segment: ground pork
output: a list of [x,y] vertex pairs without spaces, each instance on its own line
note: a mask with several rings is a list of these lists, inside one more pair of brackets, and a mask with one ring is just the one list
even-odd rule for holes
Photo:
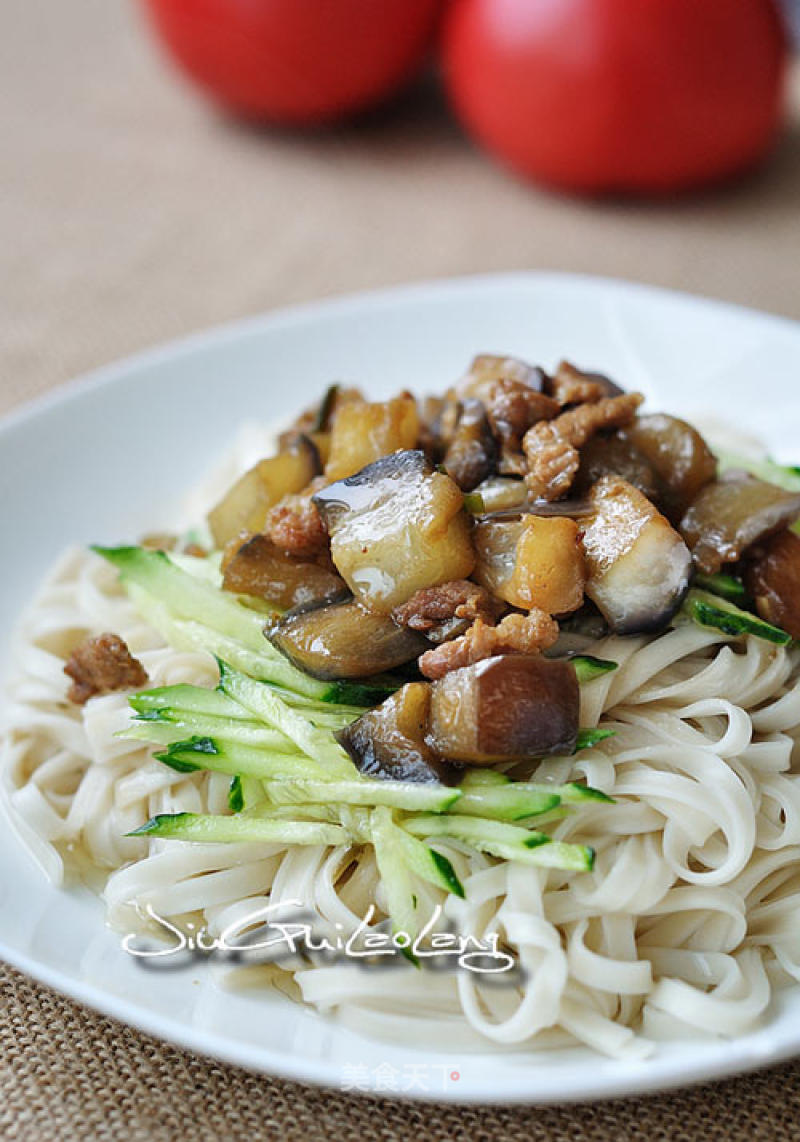
[[527,616],[515,613],[506,616],[497,626],[490,626],[479,616],[463,636],[425,652],[419,659],[420,670],[427,677],[434,680],[442,677],[451,671],[496,655],[507,654],[535,654],[553,645],[558,637],[559,629],[555,620],[543,611],[534,608]]
[[139,660],[133,657],[123,639],[112,633],[104,633],[97,637],[88,638],[75,649],[64,668],[64,673],[73,680],[67,697],[73,703],[82,704],[95,695],[109,692],[139,688],[147,684],[148,676]]
[[418,591],[405,603],[395,609],[392,614],[394,621],[400,625],[417,631],[426,632],[453,618],[472,620],[479,618],[492,623],[495,617],[495,604],[487,589],[467,580],[455,580],[436,587],[424,588]]
[[644,398],[641,394],[631,393],[579,405],[562,413],[553,420],[537,423],[524,436],[523,447],[529,466],[526,482],[532,497],[552,501],[564,495],[570,488],[580,463],[579,450],[598,430],[621,427],[631,422]]

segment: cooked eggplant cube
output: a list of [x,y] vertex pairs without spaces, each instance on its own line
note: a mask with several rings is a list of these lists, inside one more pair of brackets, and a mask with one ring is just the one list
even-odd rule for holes
[[[660,484],[659,501],[670,519],[677,523],[690,504],[705,486],[715,479],[717,472],[717,461],[701,434],[686,421],[664,414],[652,414],[635,418],[631,425],[620,431],[620,437],[636,450],[650,466]],[[626,478],[646,494],[651,495],[646,487],[642,487],[623,470],[618,473]]]
[[429,683],[408,683],[377,707],[370,710],[336,735],[339,742],[348,752],[360,771],[367,776],[400,781],[453,784],[458,780],[459,769],[442,760],[426,743],[425,737],[428,727],[431,689]]
[[734,471],[706,486],[693,502],[681,521],[680,529],[700,569],[709,574],[716,574],[724,564],[737,561],[752,545],[789,526],[800,516],[800,493],[789,491],[745,473]]
[[490,386],[500,380],[513,380],[539,392],[543,391],[546,379],[544,371],[540,368],[529,364],[518,358],[489,354],[482,354],[475,357],[471,363],[467,373],[458,384],[459,395],[480,398]]
[[786,631],[796,639],[800,639],[800,536],[790,530],[784,530],[771,537],[752,554],[745,571],[745,583],[754,601],[759,615],[768,622]]
[[572,495],[586,495],[594,484],[604,476],[611,475],[623,478],[652,500],[657,500],[660,486],[652,466],[633,444],[620,430],[609,434],[597,434],[580,449],[580,466],[572,486]]
[[579,527],[575,521],[565,517],[524,515],[518,520],[487,521],[478,524],[473,532],[477,558],[476,577],[487,588],[513,606],[529,610],[536,607],[554,615],[567,614],[579,608],[583,604],[586,573]]
[[284,451],[272,458],[261,460],[238,480],[208,515],[208,524],[216,546],[220,549],[241,533],[256,533],[263,530],[269,509],[286,496],[300,492],[319,474],[319,454],[313,442],[303,435],[296,435]]
[[269,641],[298,667],[314,677],[322,679],[357,679],[391,670],[419,656],[430,645],[421,634],[398,626],[391,618],[369,611],[354,600],[314,608],[285,617],[268,632]]
[[539,656],[504,655],[453,671],[432,684],[428,745],[438,753],[455,760],[475,764],[522,760],[556,754],[572,754],[577,742],[580,695],[575,669],[569,662],[552,660]]
[[344,582],[333,570],[280,551],[263,533],[234,540],[227,546],[223,559],[223,588],[229,591],[264,599],[286,609],[329,601],[347,591]]
[[468,398],[461,404],[456,428],[443,459],[443,466],[448,474],[463,491],[469,492],[494,472],[498,455],[497,446],[484,407],[480,401]]
[[604,477],[593,487],[591,497],[594,513],[582,537],[588,572],[586,594],[594,601],[614,632],[621,634],[643,633],[663,628],[677,611],[689,587],[692,569],[691,555],[681,537],[646,497],[624,480],[614,477]]
[[355,474],[366,465],[393,452],[416,448],[420,425],[415,399],[410,396],[401,396],[394,399],[378,403],[352,402],[342,405],[333,417],[329,454],[325,470],[326,478],[333,482]]
[[369,608],[386,615],[420,589],[470,576],[475,560],[462,492],[448,476],[434,470],[421,451],[404,451],[380,459],[353,476],[322,489],[312,498],[323,516],[331,538],[331,555],[337,568],[355,596]]

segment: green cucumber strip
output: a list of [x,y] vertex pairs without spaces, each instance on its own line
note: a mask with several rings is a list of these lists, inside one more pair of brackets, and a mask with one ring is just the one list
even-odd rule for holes
[[592,787],[575,782],[560,786],[525,782],[514,782],[492,770],[486,770],[503,780],[487,782],[468,781],[472,774],[481,772],[476,770],[468,772],[461,784],[463,794],[456,807],[456,813],[514,821],[545,813],[549,814],[561,804],[570,805],[589,801],[613,803],[613,798]]
[[602,741],[616,735],[616,730],[606,728],[598,727],[579,729],[574,753],[585,749],[590,748]]
[[474,767],[467,770],[460,782],[460,786],[464,791],[479,787],[507,785],[511,783],[511,779],[505,774],[491,767]]
[[315,726],[295,710],[290,707],[269,687],[230,668],[227,663],[220,662],[220,689],[263,721],[285,734],[302,751],[321,765],[330,777],[352,778],[357,771],[346,752],[333,738],[329,731]]
[[341,680],[328,683],[323,701],[328,703],[347,706],[348,705],[360,707],[369,707],[380,704],[404,684],[400,680],[383,683],[359,682]]
[[251,842],[274,843],[285,845],[339,845],[349,840],[346,831],[339,826],[324,823],[276,820],[256,817],[210,815],[187,813],[159,814],[126,836],[147,836],[196,842],[229,843]]
[[561,801],[567,804],[572,804],[590,801],[608,803],[614,803],[614,798],[593,787],[575,782],[553,787],[553,792],[559,794]]
[[611,660],[607,660],[588,655],[578,655],[568,660],[574,666],[579,683],[585,683],[617,669],[618,663]]
[[411,833],[420,837],[449,836],[499,858],[542,867],[552,867],[568,870],[589,871],[593,866],[595,852],[587,846],[554,842],[546,834],[527,830],[518,826],[482,818],[457,815],[427,815],[407,819],[403,826]]
[[263,634],[263,619],[238,603],[232,596],[181,569],[164,552],[132,546],[109,548],[94,545],[91,549],[117,568],[122,584],[135,583],[163,604],[173,616],[186,620],[198,620],[253,650],[260,650],[265,640]]
[[262,782],[254,778],[235,775],[232,779],[229,791],[228,804],[232,812],[237,813],[244,811],[264,802],[264,795]]
[[283,754],[250,747],[222,743],[208,737],[199,737],[170,744],[165,751],[155,754],[156,758],[181,773],[201,770],[266,779],[277,779],[285,777],[324,777],[324,773],[318,764],[300,753]]
[[255,722],[244,722],[238,719],[227,719],[211,717],[182,717],[178,715],[155,717],[148,715],[143,718],[137,718],[129,728],[114,735],[122,739],[143,741],[166,745],[193,737],[210,737],[221,743],[245,745],[286,754],[298,752],[296,746],[284,734]]
[[[298,671],[282,656],[272,657],[268,652],[254,650],[199,622],[175,618],[167,608],[137,583],[129,582],[126,586],[127,592],[137,610],[174,648],[204,651],[219,657],[223,656],[239,669],[266,681],[287,686],[295,686],[318,700],[322,699],[331,687]],[[263,639],[264,646],[270,645]]]
[[394,827],[401,855],[411,872],[444,891],[455,895],[463,899],[465,895],[463,886],[448,858],[399,827]]
[[712,574],[706,574],[698,572],[694,580],[695,586],[726,599],[731,602],[739,604],[747,601],[747,593],[743,581],[732,575],[722,573]]
[[300,778],[266,782],[263,788],[270,801],[276,804],[329,803],[339,802],[352,805],[383,806],[413,812],[445,812],[461,798],[461,790],[441,785],[362,778],[348,781],[329,781]]
[[733,603],[704,591],[697,589],[691,589],[683,605],[684,612],[698,625],[717,629],[730,636],[735,637],[751,634],[781,646],[788,645],[792,640],[791,635],[780,629],[737,607]]
[[[242,811],[244,815],[279,820],[316,820],[344,826],[352,843],[369,843],[369,836],[363,838],[359,835],[354,835],[347,821],[342,819],[342,807],[309,803],[298,805],[277,806],[269,804],[263,799],[246,806]],[[245,801],[247,791],[245,786]]]
[[521,783],[510,782],[506,785],[496,786],[475,787],[462,795],[457,805],[458,814],[514,821],[534,816],[551,810],[561,804],[561,798],[557,793],[540,790],[526,790],[524,786],[520,789]]
[[93,550],[115,566],[131,599],[144,618],[157,628],[171,644],[181,648],[200,649],[222,657],[253,676],[293,689],[319,700],[338,692],[331,685],[312,678],[297,669],[272,647],[263,634],[263,617],[239,603],[235,597],[180,569],[164,552],[136,547],[105,548],[94,546]]
[[186,684],[177,685],[154,688],[136,693],[129,698],[129,704],[137,714],[141,715],[156,711],[167,710],[182,716],[193,714],[239,719],[251,722],[251,713],[217,690]]
[[386,900],[387,910],[395,933],[404,932],[413,940],[419,930],[410,870],[405,851],[401,848],[397,835],[399,831],[392,818],[391,811],[385,807],[377,807],[370,813],[370,828],[371,838]]

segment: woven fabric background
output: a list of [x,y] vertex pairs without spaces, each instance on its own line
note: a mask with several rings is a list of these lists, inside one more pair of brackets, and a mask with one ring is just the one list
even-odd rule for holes
[[[589,203],[551,196],[519,183],[476,153],[449,119],[429,82],[386,111],[348,128],[299,135],[242,128],[211,112],[164,66],[135,5],[121,0],[3,0],[0,42],[0,274],[4,329],[0,342],[0,412],[108,360],[212,323],[317,296],[447,274],[522,268],[553,268],[615,275],[703,293],[800,317],[800,76],[794,76],[790,123],[768,166],[732,188],[689,199],[653,204]],[[254,1075],[184,1053],[89,1012],[0,964],[0,1137],[20,1141],[274,1139],[281,1142],[474,1139],[478,1142],[605,1139],[615,1142],[800,1140],[800,1064],[657,1098],[564,1109],[438,1108],[322,1092]]]

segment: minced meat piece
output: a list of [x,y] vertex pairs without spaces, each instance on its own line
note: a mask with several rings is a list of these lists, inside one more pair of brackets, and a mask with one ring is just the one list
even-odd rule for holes
[[577,405],[552,420],[535,424],[525,435],[522,445],[530,466],[526,481],[532,497],[553,501],[564,495],[570,488],[579,466],[580,459],[578,451],[598,430],[609,428],[616,428],[630,423],[644,398],[641,394],[633,393]]
[[327,550],[329,545],[328,533],[321,515],[316,506],[308,496],[300,495],[288,495],[268,512],[264,531],[275,546],[281,550],[295,556],[304,557],[313,557]]
[[82,704],[95,695],[117,691],[139,688],[147,684],[148,676],[140,661],[132,656],[124,640],[114,633],[104,633],[99,636],[88,638],[75,649],[64,668],[64,672],[73,680],[67,698],[75,704]]
[[454,580],[438,586],[420,589],[406,602],[392,611],[392,617],[398,625],[422,632],[428,632],[450,619],[456,618],[474,621],[477,617],[493,623],[495,616],[495,605],[487,589],[467,580]]
[[542,610],[534,609],[527,615],[509,614],[496,626],[490,626],[479,617],[464,635],[425,652],[419,659],[419,668],[424,675],[433,680],[440,678],[451,671],[497,655],[508,654],[535,654],[553,645],[559,636],[558,623]]

